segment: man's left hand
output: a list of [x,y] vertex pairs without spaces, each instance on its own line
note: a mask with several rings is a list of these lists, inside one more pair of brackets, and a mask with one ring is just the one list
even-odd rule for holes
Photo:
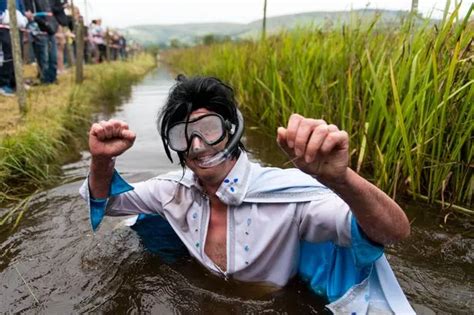
[[329,126],[324,120],[312,119],[306,118],[297,114],[291,114],[287,128],[279,127],[277,131],[277,141],[280,146],[286,153],[292,161],[294,165],[304,172],[314,176],[325,185],[330,186],[334,184],[343,183],[346,179],[348,169],[349,149],[349,138],[347,132],[339,130],[337,126],[330,124]]

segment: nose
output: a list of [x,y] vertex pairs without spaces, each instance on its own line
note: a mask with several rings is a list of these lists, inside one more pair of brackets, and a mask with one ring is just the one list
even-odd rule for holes
[[190,150],[194,153],[198,153],[204,150],[205,148],[205,146],[203,140],[198,136],[196,135],[192,137],[191,141]]

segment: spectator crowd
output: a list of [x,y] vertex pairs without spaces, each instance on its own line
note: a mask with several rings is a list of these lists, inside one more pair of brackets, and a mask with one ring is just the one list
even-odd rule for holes
[[[29,81],[27,87],[31,84],[53,84],[57,82],[57,76],[66,72],[66,68],[75,64],[76,41],[75,34],[75,28],[79,25],[83,25],[84,43],[84,63],[99,63],[109,60],[127,59],[127,42],[124,36],[118,32],[103,27],[101,19],[92,20],[89,26],[84,25],[84,19],[77,7],[73,7],[68,0],[16,0],[16,9],[17,24],[20,31],[18,35],[20,39],[22,56],[25,63],[35,63],[38,70],[38,78],[34,81]],[[0,94],[6,96],[13,96],[16,88],[10,32],[10,18],[8,10],[8,0],[0,0]]]

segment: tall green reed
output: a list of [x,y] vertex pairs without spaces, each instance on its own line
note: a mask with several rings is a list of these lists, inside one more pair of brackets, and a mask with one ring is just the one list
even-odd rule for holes
[[367,23],[354,15],[350,23],[331,29],[323,29],[313,26],[287,31],[258,42],[228,43],[182,50],[167,55],[167,59],[177,71],[183,71],[188,74],[206,74],[221,77],[236,88],[241,105],[252,119],[259,121],[270,131],[285,123],[293,111],[309,117],[322,118],[345,129],[351,135],[352,161],[360,167],[362,172],[391,195],[401,192],[433,201],[442,199],[446,208],[450,202],[472,206],[473,173],[474,83],[474,24],[469,22],[473,6],[462,20],[457,7],[451,14],[445,14],[442,21],[421,20],[414,16],[406,16],[396,25],[384,25],[377,16]]

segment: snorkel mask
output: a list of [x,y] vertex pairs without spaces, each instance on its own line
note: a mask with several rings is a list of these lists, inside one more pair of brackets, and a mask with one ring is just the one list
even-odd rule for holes
[[[236,109],[238,124],[234,125],[230,121],[226,120],[220,115],[216,113],[209,113],[187,121],[181,121],[170,126],[166,135],[167,144],[172,150],[183,154],[187,154],[191,147],[193,138],[198,136],[204,146],[212,153],[213,146],[219,143],[225,139],[228,134],[229,140],[225,148],[208,157],[201,159],[198,164],[203,168],[210,168],[220,164],[229,158],[231,154],[238,145],[243,133],[244,128],[244,124],[242,115],[238,109]],[[167,147],[164,148],[170,158],[170,155]]]

